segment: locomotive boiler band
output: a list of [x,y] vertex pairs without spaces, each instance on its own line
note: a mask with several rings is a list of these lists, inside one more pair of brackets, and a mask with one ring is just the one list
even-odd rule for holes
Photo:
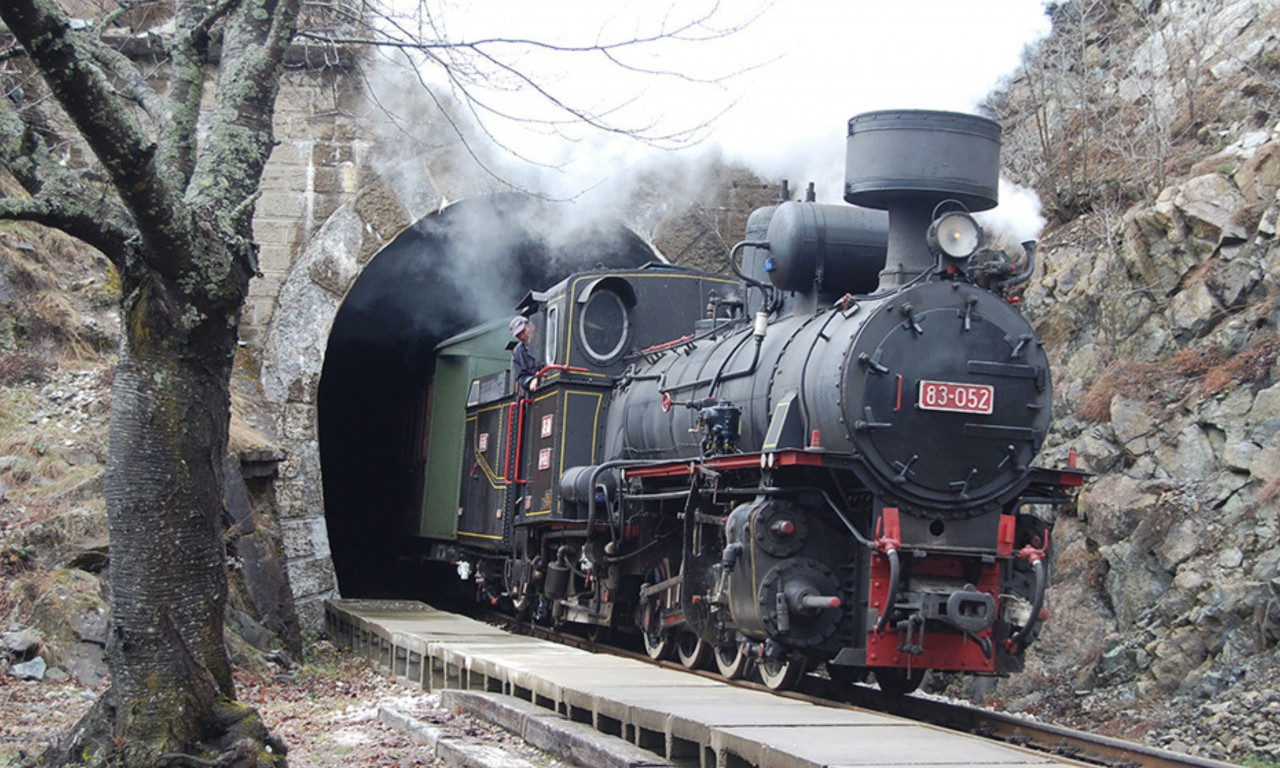
[[886,691],[910,691],[928,668],[998,676],[1017,671],[1043,619],[1053,507],[1070,502],[1085,473],[1034,465],[1051,419],[1051,375],[1039,338],[1005,293],[1031,274],[1032,244],[1018,260],[984,247],[984,234],[971,213],[996,206],[1000,126],[984,118],[942,112],[894,111],[860,114],[849,122],[845,206],[789,201],[755,212],[724,276],[661,264],[576,274],[544,292],[531,292],[518,308],[543,339],[537,389],[512,395],[511,370],[483,344],[501,344],[518,330],[493,324],[443,342],[436,354],[466,365],[438,367],[431,411],[467,412],[461,439],[427,447],[430,478],[420,524],[431,557],[461,564],[478,597],[544,621],[639,633],[654,658],[675,655],[689,667],[713,662],[728,677],[756,670],[770,687],[786,687],[820,664],[838,681],[874,677]]

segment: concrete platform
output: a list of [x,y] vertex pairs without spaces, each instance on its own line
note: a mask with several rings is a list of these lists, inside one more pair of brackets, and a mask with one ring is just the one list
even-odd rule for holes
[[480,622],[411,602],[337,600],[325,603],[328,635],[338,644],[364,654],[384,672],[405,683],[428,690],[470,690],[515,697],[567,719],[623,739],[654,754],[655,761],[693,768],[836,768],[843,766],[926,766],[944,768],[1031,766],[1043,768],[1084,764],[878,713],[802,702],[624,658],[596,654],[505,632]]

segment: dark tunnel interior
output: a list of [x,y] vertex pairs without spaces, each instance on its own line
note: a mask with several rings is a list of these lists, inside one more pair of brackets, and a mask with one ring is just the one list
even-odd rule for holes
[[326,523],[340,591],[346,597],[432,599],[432,588],[415,559],[423,544],[409,534],[416,516],[421,467],[415,466],[416,442],[422,440],[429,385],[434,367],[433,350],[439,342],[477,324],[513,314],[516,303],[530,290],[545,290],[575,271],[597,266],[635,266],[655,259],[649,246],[621,224],[576,224],[570,206],[544,202],[520,194],[462,200],[410,227],[374,257],[354,285],[335,318],[326,353],[318,395],[318,423]]

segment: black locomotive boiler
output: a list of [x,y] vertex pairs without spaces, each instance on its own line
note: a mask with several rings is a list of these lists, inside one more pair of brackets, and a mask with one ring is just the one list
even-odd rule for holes
[[545,292],[528,294],[518,310],[534,320],[547,364],[535,393],[513,395],[504,321],[479,328],[440,344],[432,392],[426,478],[417,530],[431,558],[453,562],[479,598],[552,622],[639,634],[653,657],[676,656],[689,667],[712,663],[730,678],[756,670],[767,685],[782,689],[819,664],[836,680],[874,678],[886,691],[911,691],[929,669],[1000,676],[1017,670],[1043,619],[1053,507],[1070,502],[1085,473],[1033,464],[1051,421],[1051,375],[1039,338],[1006,293],[1032,271],[1032,243],[1020,262],[983,246],[983,232],[971,214],[996,205],[1000,126],[975,116],[924,110],[860,114],[849,122],[845,199],[850,205],[785,202],[752,214],[746,238],[729,256],[733,276],[661,265],[576,274]]

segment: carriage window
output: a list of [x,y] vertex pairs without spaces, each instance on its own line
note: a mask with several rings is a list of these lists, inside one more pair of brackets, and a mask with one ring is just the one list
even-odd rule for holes
[[625,344],[629,328],[629,320],[624,304],[618,295],[610,291],[598,291],[591,296],[582,311],[580,336],[587,353],[598,363],[605,363],[616,357],[622,350]]
[[551,306],[547,312],[547,327],[544,335],[545,341],[545,355],[544,359],[547,364],[553,364],[557,362],[558,330],[558,306]]

